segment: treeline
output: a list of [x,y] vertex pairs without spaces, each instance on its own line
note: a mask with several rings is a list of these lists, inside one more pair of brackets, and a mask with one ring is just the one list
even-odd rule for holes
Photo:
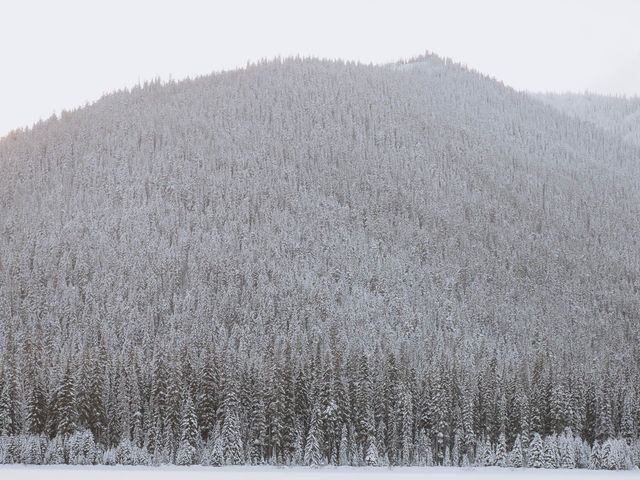
[[9,356],[4,363],[0,415],[1,432],[0,461],[32,463],[220,464],[393,465],[491,465],[557,468],[629,468],[640,461],[638,430],[640,412],[637,393],[625,378],[614,376],[597,381],[578,370],[564,377],[541,357],[532,367],[530,383],[524,376],[523,364],[499,368],[495,358],[474,374],[444,360],[436,361],[421,373],[410,367],[404,354],[396,355],[386,352],[343,356],[338,352],[315,346],[311,361],[305,363],[285,342],[276,356],[282,360],[238,365],[235,351],[208,349],[195,353],[184,350],[159,349],[147,364],[136,351],[124,350],[121,359],[110,359],[100,344],[54,373],[58,380],[51,389],[43,382],[36,358],[27,370],[17,371]]

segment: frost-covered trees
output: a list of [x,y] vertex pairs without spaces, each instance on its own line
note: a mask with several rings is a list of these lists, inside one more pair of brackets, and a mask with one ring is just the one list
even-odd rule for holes
[[535,468],[541,468],[545,466],[545,445],[540,435],[536,432],[535,432],[529,446],[528,457],[528,466]]
[[365,461],[366,465],[371,466],[378,466],[379,462],[378,450],[376,444],[375,437],[370,437],[368,441],[368,445],[367,450],[365,457]]
[[186,400],[183,407],[181,425],[181,437],[179,446],[176,455],[176,463],[179,465],[190,465],[195,463],[198,444],[199,433],[195,409],[189,393],[185,393]]
[[502,467],[505,467],[507,464],[507,451],[506,438],[504,434],[505,433],[501,433],[498,440],[496,447],[495,456],[495,465]]
[[543,464],[544,468],[558,468],[559,464],[558,457],[558,447],[557,438],[555,434],[548,436],[544,439],[543,459]]
[[508,457],[508,466],[516,468],[524,467],[524,458],[522,446],[519,434],[517,435],[513,445],[513,447]]
[[78,465],[90,465],[99,461],[99,453],[92,434],[91,431],[84,430],[76,431],[76,432],[67,439],[66,443],[66,447],[68,450],[68,463]]
[[[0,429],[7,461],[28,457],[45,462],[88,461],[82,449],[71,444],[90,431],[97,450],[96,461],[131,463],[298,463],[364,465],[376,456],[378,465],[481,464],[582,467],[606,453],[609,466],[637,462],[639,375],[636,353],[639,263],[634,241],[640,237],[639,149],[621,135],[566,117],[532,99],[449,62],[428,55],[415,63],[382,67],[298,59],[259,63],[246,69],[178,83],[155,83],[110,95],[93,105],[0,139]],[[623,439],[630,453],[619,459],[617,439]]]
[[323,464],[320,442],[320,413],[316,406],[313,411],[308,432],[306,437],[304,453],[304,463],[305,465],[317,467]]
[[225,414],[221,437],[222,436],[224,448],[224,455],[225,463],[231,465],[241,464],[243,461],[243,447],[240,429],[239,419],[237,413],[233,411],[230,411]]
[[56,433],[64,437],[72,434],[76,429],[77,409],[75,384],[71,372],[70,366],[67,365],[58,390],[55,397],[56,401],[55,406],[55,412],[57,420]]

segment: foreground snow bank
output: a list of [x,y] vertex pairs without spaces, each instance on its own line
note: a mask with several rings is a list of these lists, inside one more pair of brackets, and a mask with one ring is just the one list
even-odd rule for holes
[[430,480],[485,479],[560,479],[564,480],[615,479],[638,479],[638,470],[621,471],[585,470],[508,469],[495,467],[479,468],[433,467],[396,467],[392,468],[346,467],[328,467],[316,469],[300,467],[285,468],[273,467],[224,467],[220,468],[195,466],[191,467],[168,466],[164,467],[44,466],[0,465],[0,478],[15,480],[85,479],[89,477],[93,480],[142,480],[146,479],[161,480],[205,480],[217,479],[242,480],[315,479],[346,480],[391,480],[401,478],[411,479],[426,478]]

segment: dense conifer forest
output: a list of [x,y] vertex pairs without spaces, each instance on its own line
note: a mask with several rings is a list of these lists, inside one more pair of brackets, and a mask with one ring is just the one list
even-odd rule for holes
[[250,64],[244,69],[178,82],[153,82],[105,96],[95,103],[0,139],[0,462],[142,464],[479,465],[620,469],[640,465],[640,147],[614,130],[563,113],[544,102],[446,60],[427,55],[414,61],[384,66],[295,58]]

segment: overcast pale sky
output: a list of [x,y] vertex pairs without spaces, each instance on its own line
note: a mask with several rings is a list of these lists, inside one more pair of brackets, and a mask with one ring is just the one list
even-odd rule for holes
[[64,109],[70,109],[99,98],[104,93],[157,77],[178,79],[241,66],[248,60],[298,54],[376,62],[386,62],[421,54],[426,50],[455,59],[520,89],[539,91],[592,91],[600,93],[639,95],[640,87],[640,0],[316,0],[240,0],[218,1],[178,0],[104,0],[4,0],[0,1],[0,136]]

